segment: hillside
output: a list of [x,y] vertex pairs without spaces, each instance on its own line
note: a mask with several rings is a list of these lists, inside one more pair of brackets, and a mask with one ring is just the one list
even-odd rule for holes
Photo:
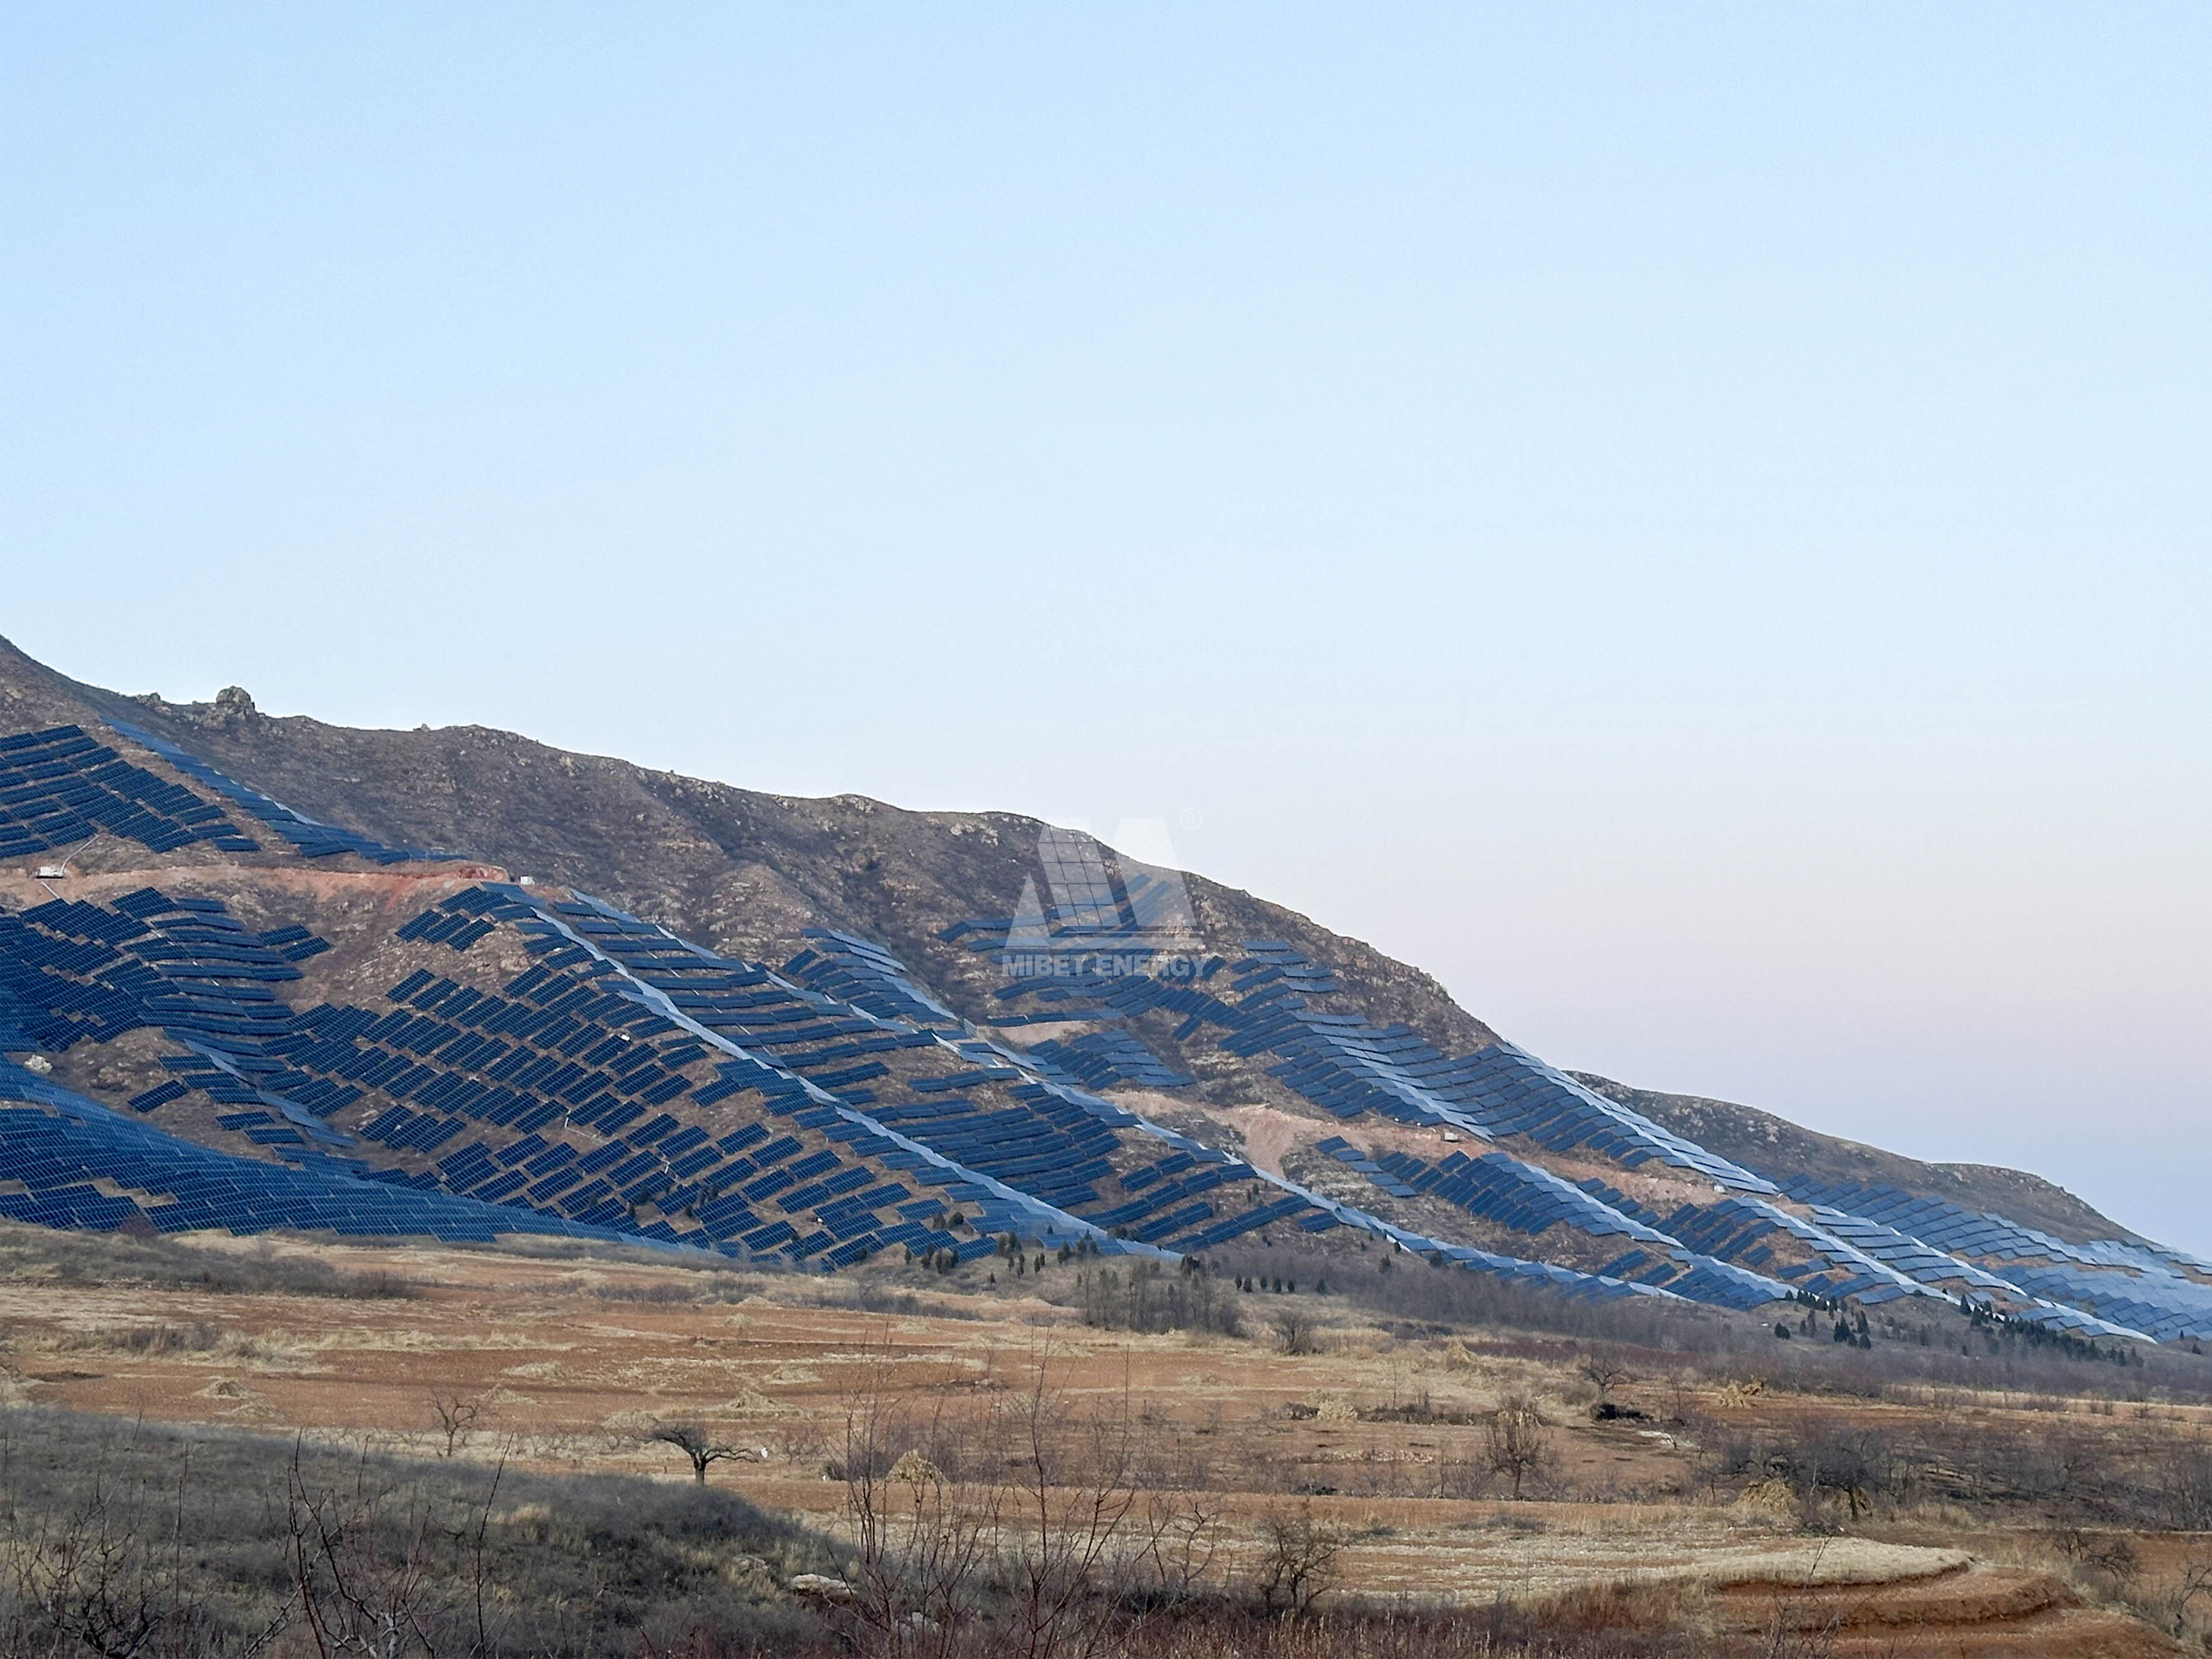
[[2212,1336],[2212,1268],[2130,1235],[2049,1183],[2011,1170],[1923,1165],[1720,1103],[1656,1095],[1563,1072],[1504,1041],[1419,971],[1252,895],[1138,865],[1095,842],[1009,814],[915,813],[854,796],[797,800],[659,773],[478,727],[370,732],[264,715],[235,688],[203,706],[85,687],[0,646],[0,1044],[20,1060],[0,1063],[0,1212],[49,1224],[156,1230],[290,1228],[480,1239],[520,1229],[840,1267],[896,1250],[915,1260],[1061,1250],[1204,1261],[1226,1249],[1296,1246],[1322,1275],[1363,1270],[1376,1247],[1571,1296],[1755,1311],[1793,1301],[1877,1309],[1910,1297],[1945,1301],[2073,1343]]
[[[240,690],[199,706],[122,696],[66,680],[0,640],[0,703],[9,727],[118,714],[169,738],[312,817],[360,829],[392,844],[455,849],[520,873],[583,888],[714,948],[761,959],[790,953],[808,926],[850,930],[880,940],[943,984],[956,1008],[974,1016],[985,983],[965,952],[937,937],[962,918],[1009,915],[1035,865],[1039,822],[1014,814],[915,813],[852,794],[815,799],[775,796],[645,769],[618,759],[573,754],[484,726],[368,732],[260,714]],[[1380,1013],[1409,1024],[1448,1053],[1483,1046],[1495,1035],[1457,1006],[1430,975],[1254,896],[1192,876],[1187,878],[1203,930],[1213,937],[1283,939],[1334,966],[1340,977]]]
[[1901,1187],[1927,1193],[1971,1209],[1998,1211],[2014,1219],[2077,1244],[2117,1237],[2123,1230],[2074,1194],[2033,1173],[1987,1165],[1923,1163],[1875,1147],[1813,1132],[1758,1109],[1705,1097],[1649,1091],[1589,1073],[1573,1074],[1592,1089],[1749,1168],[1806,1174],[1825,1182]]

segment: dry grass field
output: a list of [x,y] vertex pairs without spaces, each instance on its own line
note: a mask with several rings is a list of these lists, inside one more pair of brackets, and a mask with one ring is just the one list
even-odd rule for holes
[[[856,1492],[905,1525],[907,1503],[968,1515],[993,1535],[1020,1529],[1028,1436],[1042,1419],[1055,1439],[1048,1483],[1061,1495],[1113,1486],[1176,1547],[1188,1582],[1239,1595],[1264,1585],[1289,1536],[1308,1550],[1312,1613],[1538,1610],[1561,1628],[1636,1626],[1723,1652],[2155,1654],[2201,1640],[2212,1540],[2089,1499],[2111,1483],[2148,1483],[2203,1455],[2212,1415],[2202,1403],[1899,1386],[1850,1396],[1765,1381],[1748,1366],[1676,1364],[1540,1333],[1414,1327],[1336,1297],[1231,1291],[1244,1333],[1113,1330],[1084,1322],[1077,1261],[997,1283],[981,1263],[951,1278],[890,1264],[836,1277],[714,1270],[638,1255],[208,1238],[189,1242],[219,1272],[135,1269],[100,1254],[133,1248],[9,1231],[0,1265],[0,1389],[17,1414],[58,1409],[112,1420],[247,1430],[332,1449],[553,1478],[621,1476],[691,1484],[692,1465],[654,1429],[687,1425],[722,1449],[708,1481],[825,1540],[826,1561],[864,1541]],[[1833,1455],[1791,1464],[1778,1446],[1916,1447],[1942,1475],[1835,1474]],[[2057,1499],[2033,1498],[2006,1457],[2063,1446]],[[1529,1428],[1526,1458],[1499,1458],[1497,1423],[1516,1413]],[[1285,1335],[1273,1316],[1296,1302],[1304,1328]]]

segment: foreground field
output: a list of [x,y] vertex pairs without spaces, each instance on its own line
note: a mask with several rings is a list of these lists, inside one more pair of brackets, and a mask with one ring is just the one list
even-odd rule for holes
[[[260,1431],[325,1448],[536,1478],[631,1477],[678,1487],[694,1481],[685,1454],[653,1432],[690,1428],[718,1452],[708,1481],[821,1540],[815,1568],[849,1561],[872,1520],[907,1526],[924,1506],[994,1539],[1021,1531],[1026,1462],[1062,1508],[1099,1486],[1117,1490],[1189,1587],[1327,1609],[1551,1609],[1554,1626],[1631,1630],[1742,1651],[2154,1654],[2195,1638],[2212,1551],[2200,1535],[2142,1523],[2107,1501],[2203,1456],[2208,1411],[2197,1401],[1898,1387],[1846,1396],[1774,1384],[1747,1360],[1697,1364],[1535,1333],[1411,1325],[1334,1298],[1225,1291],[1240,1334],[1103,1329],[1079,1261],[998,1283],[979,1267],[957,1280],[895,1266],[832,1279],[710,1271],[649,1259],[204,1239],[214,1272],[70,1257],[15,1234],[0,1299],[9,1403],[116,1420]],[[1842,1466],[1905,1445],[1937,1449],[1942,1479]],[[2057,1448],[2079,1505],[2043,1497],[2020,1456]],[[804,1550],[758,1573],[749,1595],[781,1605]],[[1498,1444],[1505,1419],[1524,1426],[1524,1456]],[[1285,1585],[1285,1559],[1302,1552],[1306,1577]]]

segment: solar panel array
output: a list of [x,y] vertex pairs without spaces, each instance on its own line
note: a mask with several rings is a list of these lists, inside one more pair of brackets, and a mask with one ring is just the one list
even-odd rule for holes
[[1763,1271],[1797,1290],[1823,1297],[1879,1302],[1913,1291],[1913,1283],[1902,1273],[1809,1222],[1762,1200],[1731,1194],[1709,1205],[1684,1206],[1658,1223],[1667,1233],[1689,1248],[1711,1258]]
[[2146,1332],[2105,1320],[2040,1297],[2015,1282],[1954,1258],[1895,1230],[1824,1206],[1815,1206],[1813,1216],[1824,1230],[1923,1284],[1936,1286],[1960,1301],[2004,1313],[2008,1317],[2081,1337],[2142,1337]]
[[1643,1220],[1540,1168],[1496,1152],[1474,1158],[1455,1152],[1434,1165],[1395,1149],[1369,1155],[1337,1136],[1316,1146],[1396,1197],[1431,1196],[1458,1206],[1491,1224],[1537,1237],[1564,1224],[1594,1238],[1626,1238],[1636,1246],[1601,1269],[1595,1277],[1641,1289],[1660,1289],[1688,1300],[1747,1310],[1790,1297],[1791,1288],[1774,1279],[1696,1252]]
[[[775,1110],[783,1104],[839,1115],[880,1155],[909,1158],[915,1150],[937,1155],[926,1176],[988,1230],[1054,1239],[1081,1232],[1060,1203],[1080,1205],[1083,1221],[1136,1240],[1203,1238],[1205,1246],[1308,1208],[1298,1200],[1228,1215],[1168,1183],[1119,1202],[1097,1190],[1099,1130],[1138,1125],[1138,1120],[1099,1099],[1032,1075],[1004,1050],[975,1041],[957,1042],[790,985],[763,969],[725,960],[602,906],[564,902],[550,910],[574,941],[546,959],[550,963],[600,953],[669,1000],[670,1008],[738,1052],[717,1091],[759,1086]],[[879,1103],[876,1088],[890,1074],[884,1059],[918,1051],[935,1063],[934,1073],[908,1078],[904,1093]],[[978,1085],[1002,1087],[1004,1105],[981,1113],[957,1097]],[[1249,1168],[1237,1165],[1223,1179],[1251,1181]],[[1228,1166],[1224,1154],[1206,1152],[1205,1157]]]
[[325,1162],[301,1166],[258,1161],[216,1151],[106,1109],[9,1061],[0,1060],[0,1216],[48,1227],[110,1231],[138,1226],[165,1233],[215,1229],[247,1234],[269,1231],[325,1231],[352,1237],[429,1237],[453,1242],[486,1243],[514,1232],[610,1239],[608,1232],[446,1195],[399,1190]]
[[2063,1264],[2047,1267],[2026,1264],[2007,1267],[2005,1276],[2034,1297],[2087,1310],[2100,1318],[2164,1341],[2212,1339],[2212,1287],[2172,1274],[2139,1276],[2122,1272],[2087,1269]]
[[[563,902],[543,909],[516,889],[473,888],[408,923],[416,939],[466,953],[502,922],[518,925],[539,961],[492,994],[422,970],[391,988],[392,1013],[315,1009],[302,1020],[321,1040],[296,1062],[316,1077],[362,1082],[429,1112],[379,1122],[380,1132],[442,1157],[420,1178],[445,1188],[680,1243],[844,1266],[887,1247],[989,1249],[978,1239],[958,1244],[927,1224],[965,1195],[958,1174],[931,1164],[888,1137],[866,1135],[795,1071],[736,1056],[653,1000],[617,963],[622,957],[690,1003],[714,1003],[723,1023],[762,1022],[775,1040],[816,1044],[804,1059],[823,1064],[824,1035],[855,1049],[845,1022],[821,1020],[823,1009],[773,985],[764,971],[670,945],[669,936],[593,906]],[[770,1114],[791,1120],[781,1133],[757,1122],[719,1136],[669,1109],[710,1105],[756,1090]]]
[[2143,1246],[2141,1241],[2104,1241],[2077,1246],[1991,1212],[1974,1212],[1952,1202],[1887,1186],[1836,1185],[1801,1177],[1788,1183],[1790,1195],[1807,1203],[1824,1206],[1888,1226],[1947,1252],[1967,1256],[2018,1261],[2041,1260],[2132,1269],[2168,1269],[2183,1257]]
[[[1454,1127],[1486,1139],[1521,1133],[1553,1152],[1589,1149],[1632,1167],[1652,1160],[1730,1190],[1772,1194],[1773,1184],[1610,1101],[1508,1042],[1457,1059],[1445,1057],[1407,1026],[1376,1027],[1358,1012],[1315,1007],[1308,999],[1335,997],[1340,989],[1332,970],[1283,941],[1247,940],[1224,986],[1214,988],[1212,966],[1194,982],[1146,975],[1019,978],[993,994],[998,1000],[1054,1005],[1028,1018],[1116,1018],[1159,1010],[1181,1016],[1174,1040],[1186,1042],[1211,1024],[1221,1030],[1220,1047],[1244,1057],[1271,1052],[1285,1056],[1268,1073],[1344,1121],[1370,1113],[1407,1123]],[[955,923],[939,935],[980,951],[1005,948],[1005,922],[980,917]],[[1054,936],[1083,944],[1079,930]]]
[[[1316,1213],[1306,1200],[1286,1194],[1236,1210],[1198,1194],[1259,1179],[1250,1167],[1176,1136],[1165,1139],[1213,1170],[1152,1186],[1133,1167],[1118,1195],[1099,1190],[1117,1147],[1125,1166],[1140,1158],[1152,1126],[1102,1099],[1032,1070],[1011,1049],[860,1008],[788,983],[765,969],[721,960],[657,928],[605,908],[579,904],[554,907],[592,913],[574,920],[590,945],[611,951],[706,1030],[737,1045],[756,1066],[801,1080],[871,1133],[894,1135],[978,1179],[950,1188],[990,1231],[1054,1239],[1075,1236],[1070,1218],[1136,1243],[1176,1251],[1200,1250],[1279,1220],[1303,1224]],[[741,1004],[729,992],[699,989],[702,971],[755,975]],[[872,982],[908,981],[905,966],[872,944]],[[888,1060],[902,1054],[921,1066],[894,1079]],[[971,1097],[975,1090],[997,1090],[994,1105],[981,1108]]]
[[0,858],[15,857],[76,844],[104,831],[166,854],[202,842],[231,852],[257,851],[257,843],[241,835],[219,806],[129,762],[73,724],[0,738]]
[[1170,1090],[1191,1086],[1193,1078],[1172,1069],[1132,1033],[1110,1030],[1084,1034],[1066,1041],[1053,1039],[1039,1042],[1024,1051],[1024,1059],[1091,1089],[1105,1089],[1121,1084],[1154,1090]]
[[295,961],[313,954],[312,937],[283,938],[276,945],[246,930],[212,899],[170,897],[148,887],[107,905],[53,900],[18,914],[0,913],[0,992],[12,1006],[11,1019],[37,1046],[64,1053],[80,1040],[107,1041],[146,1026],[166,1028],[189,1038],[213,1064],[234,1069],[234,1054],[258,1053],[258,1040],[289,1018],[273,986],[301,977]]
[[[1060,971],[1007,985],[994,1024],[1172,1014],[1177,1042],[1212,1030],[1231,1053],[1281,1055],[1271,1074],[1341,1119],[1371,1113],[1710,1182],[1724,1195],[1657,1218],[1598,1180],[1576,1184],[1498,1150],[1424,1160],[1322,1143],[1387,1193],[1443,1199],[1481,1221],[1537,1236],[1562,1224],[1632,1247],[1595,1275],[1412,1234],[1136,1116],[1096,1091],[1190,1083],[1129,1031],[1105,1029],[1018,1051],[979,1036],[875,941],[820,928],[780,971],[720,957],[596,902],[501,884],[475,886],[411,918],[398,936],[465,956],[504,926],[518,933],[534,961],[495,990],[424,969],[392,987],[382,1008],[291,1007],[284,989],[327,944],[297,925],[253,934],[216,902],[143,890],[109,906],[56,901],[0,920],[0,1048],[66,1049],[153,1026],[176,1042],[163,1079],[128,1103],[142,1115],[204,1097],[260,1159],[203,1148],[9,1070],[0,1147],[36,1177],[0,1175],[0,1210],[55,1224],[283,1225],[476,1237],[516,1227],[635,1237],[841,1267],[890,1246],[986,1254],[988,1237],[957,1242],[933,1223],[957,1206],[983,1232],[1051,1240],[1103,1233],[1102,1248],[1201,1252],[1267,1226],[1364,1228],[1442,1260],[1583,1295],[1669,1294],[1750,1308],[1795,1288],[1872,1301],[1929,1289],[2087,1334],[2212,1335],[2212,1267],[2137,1238],[2079,1245],[1893,1189],[1791,1188],[1812,1220],[1765,1202],[1771,1183],[1619,1106],[1510,1044],[1447,1059],[1405,1026],[1377,1027],[1341,1005],[1334,973],[1282,941],[1247,940],[1237,955],[1151,973]],[[0,739],[0,856],[109,832],[166,852],[204,841],[226,852],[258,850],[216,804],[130,763],[73,726]],[[132,725],[116,728],[313,857],[349,852],[382,864],[432,856],[311,821]],[[1054,927],[1053,944],[1128,945],[1112,890],[1069,869],[1088,909]],[[977,950],[1004,949],[1010,921],[982,918],[945,930]],[[702,1115],[748,1096],[756,1121],[709,1127]],[[167,1174],[135,1189],[117,1173],[142,1155]]]
[[[918,1196],[905,1187],[854,1181],[818,1134],[804,1142],[803,1186],[776,1175],[780,1209],[794,1212],[813,1200],[809,1229],[754,1215],[721,1186],[766,1166],[728,1156],[700,1159],[701,1133],[647,1112],[692,1086],[671,1067],[705,1058],[707,1045],[682,1038],[670,1022],[584,976],[533,969],[515,982],[537,996],[535,1005],[482,995],[422,971],[392,988],[404,1006],[385,1015],[325,1005],[295,1014],[270,984],[300,976],[287,956],[313,955],[305,929],[253,936],[210,899],[169,899],[149,888],[111,907],[58,902],[0,921],[0,976],[40,1046],[57,1050],[155,1024],[189,1047],[163,1063],[176,1075],[131,1103],[150,1113],[198,1090],[222,1103],[264,1108],[218,1121],[281,1154],[306,1160],[348,1140],[322,1123],[374,1089],[396,1102],[361,1127],[365,1139],[426,1157],[465,1137],[468,1144],[405,1185],[482,1199],[495,1184],[480,1133],[487,1125],[525,1137],[557,1119],[612,1129],[599,1146],[652,1154],[613,1171],[625,1185],[567,1180],[559,1168],[529,1168],[532,1182],[501,1181],[489,1198],[514,1200],[536,1213],[672,1242],[722,1244],[738,1238],[802,1259],[819,1252],[848,1260],[890,1242],[940,1242],[904,1218],[878,1224],[878,1209]],[[417,918],[401,931],[465,950],[482,938],[498,901],[479,890]],[[546,1052],[557,1039],[589,1062],[579,1065]],[[667,1213],[636,1225],[636,1208],[659,1201]],[[540,1046],[505,1042],[495,1032],[526,1030]]]
[[[1458,1059],[1447,1059],[1406,1027],[1376,1027],[1357,1013],[1310,1005],[1339,988],[1327,969],[1279,941],[1252,941],[1218,988],[1212,969],[1197,983],[1145,976],[1018,981],[994,994],[1000,1000],[1042,1005],[1035,1014],[997,1017],[1000,1024],[1089,1018],[1109,1021],[1161,1008],[1182,1016],[1174,1036],[1183,1042],[1214,1026],[1225,1049],[1248,1055],[1273,1051],[1286,1057],[1269,1073],[1342,1120],[1372,1114],[1417,1125],[1455,1127],[1482,1139],[1524,1135],[1550,1152],[1595,1152],[1632,1169],[1648,1164],[1698,1178],[1749,1203],[1719,1208],[1695,1230],[1717,1249],[1682,1250],[1680,1259],[1632,1250],[1613,1267],[1643,1281],[1680,1281],[1694,1273],[1717,1276],[1721,1298],[1739,1301],[1753,1291],[1736,1273],[1820,1294],[1880,1301],[1920,1287],[1965,1297],[1976,1286],[1970,1263],[1903,1255],[1893,1260],[1764,1200],[1781,1194],[1771,1182],[1651,1122],[1508,1042]],[[2063,1253],[2029,1285],[2007,1281],[2014,1316],[2082,1331],[2108,1324],[2053,1301],[2084,1303],[2094,1294],[2115,1310],[2113,1282],[2069,1276]],[[2204,1265],[2145,1242],[2092,1247],[2085,1254],[2100,1266],[2136,1265],[2170,1279],[2158,1330],[2194,1333],[2196,1282],[2186,1276]],[[942,935],[980,951],[1003,949],[1007,922],[981,917],[955,924]],[[1372,1177],[1389,1192],[1421,1190],[1378,1163]],[[1033,1052],[1056,1061],[1056,1048],[1041,1043]],[[2148,1320],[2150,1311],[2130,1304],[2130,1317]],[[1119,1081],[1094,1073],[1092,1087]]]
[[1479,1218],[1519,1231],[1539,1234],[1555,1225],[1571,1225],[1595,1237],[1620,1237],[1661,1245],[1670,1242],[1656,1229],[1634,1219],[1550,1171],[1495,1151],[1474,1158],[1455,1151],[1433,1164],[1400,1151],[1379,1152],[1370,1159],[1340,1138],[1332,1137],[1316,1145],[1401,1197],[1425,1193],[1460,1206]]
[[852,934],[811,927],[802,935],[815,943],[787,961],[781,970],[782,976],[840,999],[868,1013],[923,1026],[961,1026],[961,1019],[910,979],[903,964],[876,944]]
[[[2134,1238],[2074,1244],[1993,1213],[1972,1212],[1954,1203],[1892,1187],[1824,1183],[1806,1178],[1790,1183],[1791,1195],[1814,1207],[1814,1216],[1831,1230],[1917,1264],[1926,1251],[1962,1266],[1979,1262],[1972,1290],[2000,1298],[2009,1296],[2043,1310],[2043,1322],[2085,1334],[2065,1310],[2081,1310],[2127,1334],[2146,1334],[2161,1341],[2212,1338],[2212,1270],[2181,1254]],[[1920,1271],[1942,1271],[1929,1263]]]
[[1778,1191],[1773,1183],[1656,1125],[1650,1120],[1603,1097],[1511,1043],[1501,1043],[1456,1062],[1435,1076],[1439,1083],[1446,1077],[1468,1103],[1473,1117],[1492,1136],[1523,1134],[1554,1152],[1589,1147],[1633,1169],[1653,1161],[1732,1191],[1771,1194]]

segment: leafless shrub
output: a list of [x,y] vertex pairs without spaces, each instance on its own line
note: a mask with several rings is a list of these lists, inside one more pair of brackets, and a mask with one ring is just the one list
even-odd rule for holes
[[2200,1601],[2212,1606],[2212,1559],[2192,1554],[2183,1562],[2175,1586],[2163,1600],[2163,1609],[2167,1614],[2169,1630],[2179,1638],[2188,1633],[2193,1610]]
[[1145,1495],[1142,1534],[1133,1563],[1138,1575],[1142,1604],[1174,1607],[1191,1601],[1209,1589],[1219,1545],[1224,1505],[1201,1493],[1149,1491]]
[[465,1395],[434,1388],[427,1397],[444,1443],[440,1455],[451,1460],[477,1426],[487,1406],[481,1395]]
[[995,1566],[1011,1601],[1008,1634],[1013,1651],[1030,1659],[1091,1653],[1103,1635],[1126,1553],[1133,1540],[1138,1427],[1126,1394],[1111,1413],[1070,1423],[1063,1402],[1048,1386],[1046,1358],[1040,1354],[1032,1364],[1030,1385],[1003,1413],[1013,1469],[1011,1526],[1002,1533]]
[[1276,1351],[1287,1356],[1305,1356],[1316,1352],[1317,1342],[1314,1322],[1308,1314],[1297,1309],[1285,1309],[1275,1313],[1271,1320]]
[[1635,1379],[1635,1372],[1618,1358],[1598,1353],[1584,1355],[1577,1365],[1578,1373],[1596,1388],[1600,1402],[1607,1401],[1614,1389]]
[[946,1659],[961,1652],[981,1613],[989,1538],[998,1524],[1002,1498],[994,1486],[970,1489],[947,1480],[933,1465],[927,1479],[916,1469],[902,1480],[891,1477],[905,1451],[898,1417],[890,1405],[882,1365],[874,1365],[848,1401],[842,1455],[835,1466],[845,1481],[847,1516],[854,1542],[840,1567],[846,1594],[830,1606],[830,1615],[855,1647],[866,1654]]
[[2212,1531],[2212,1448],[2201,1440],[2193,1440],[2185,1445],[2172,1449],[2165,1462],[2162,1484],[2167,1523],[2176,1530],[2197,1532]]
[[2052,1534],[2051,1540],[2053,1550],[2076,1568],[2091,1576],[2100,1589],[2116,1597],[2125,1595],[2142,1575],[2142,1562],[2134,1545],[2124,1536],[2090,1532],[2076,1528],[2061,1528]]
[[623,1659],[643,1650],[672,1651],[684,1632],[708,1632],[730,1653],[772,1638],[775,1652],[793,1651],[821,1633],[799,1611],[760,1601],[728,1568],[736,1551],[777,1563],[781,1575],[827,1563],[827,1546],[721,1490],[617,1477],[518,1475],[443,1460],[408,1461],[213,1427],[163,1428],[31,1407],[0,1413],[0,1654],[40,1659],[260,1659],[343,1651],[374,1636],[380,1656],[486,1656],[502,1649],[577,1659]]
[[1261,1550],[1254,1585],[1263,1608],[1304,1615],[1333,1581],[1334,1564],[1346,1540],[1340,1530],[1316,1522],[1310,1512],[1273,1511],[1261,1517],[1260,1524]]
[[251,1632],[223,1632],[210,1607],[208,1589],[190,1571],[185,1497],[191,1477],[188,1458],[174,1471],[174,1487],[162,1494],[144,1485],[97,1483],[81,1501],[58,1513],[25,1516],[9,1504],[7,1526],[0,1534],[0,1650],[11,1655],[45,1652],[97,1655],[101,1659],[196,1659],[204,1653],[224,1652],[247,1659],[264,1651],[289,1620],[288,1602]]
[[872,1366],[848,1403],[846,1442],[836,1464],[845,1480],[852,1550],[842,1570],[851,1598],[835,1610],[850,1641],[871,1654],[949,1655],[964,1647],[1033,1659],[1081,1659],[1097,1651],[1136,1610],[1189,1607],[1212,1593],[1221,1517],[1218,1504],[1168,1486],[1175,1467],[1157,1445],[1163,1419],[1127,1390],[1105,1406],[1077,1412],[1054,1383],[1048,1355],[1033,1355],[1022,1386],[988,1392],[979,1408],[909,1416],[891,1406],[882,1365]]
[[476,1527],[462,1526],[457,1535],[477,1541],[474,1595],[463,1601],[439,1570],[440,1547],[451,1533],[422,1493],[398,1490],[368,1477],[365,1460],[351,1488],[322,1486],[307,1475],[296,1449],[287,1481],[285,1520],[293,1596],[318,1655],[362,1655],[363,1659],[400,1659],[408,1655],[436,1656],[451,1646],[473,1612],[477,1654],[492,1651],[487,1618],[489,1603],[481,1545],[497,1481],[488,1487]]

